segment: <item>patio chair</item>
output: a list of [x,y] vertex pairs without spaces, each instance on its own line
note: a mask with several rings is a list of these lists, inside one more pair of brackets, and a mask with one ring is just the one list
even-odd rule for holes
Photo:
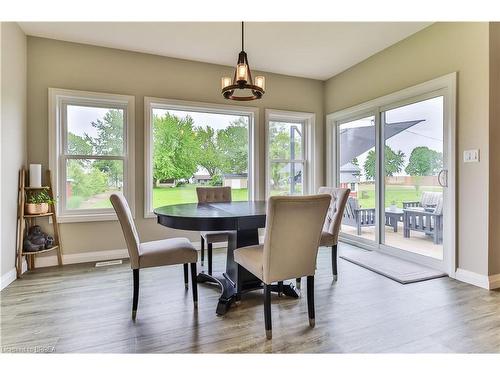
[[375,208],[360,208],[357,198],[349,197],[347,201],[346,207],[344,211],[342,220],[342,224],[349,226],[355,227],[357,230],[357,235],[361,235],[361,228],[366,227],[375,226],[376,221],[376,217]]
[[433,237],[434,244],[441,244],[443,240],[443,197],[441,192],[423,192],[420,202],[403,202],[403,214],[404,236],[406,238],[410,238],[411,231],[421,232]]

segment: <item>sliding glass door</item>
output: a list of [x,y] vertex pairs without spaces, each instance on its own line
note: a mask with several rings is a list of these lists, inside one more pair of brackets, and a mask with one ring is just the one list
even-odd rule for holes
[[426,93],[423,85],[380,98],[364,104],[328,115],[327,124],[328,139],[327,178],[332,185],[349,188],[351,192],[342,218],[341,239],[368,248],[398,256],[445,271],[451,274],[455,271],[455,227],[454,152],[455,134],[454,111],[454,76],[450,75],[428,83],[429,89]]
[[443,163],[443,97],[439,96],[407,105],[399,106],[381,113],[382,132],[384,136],[383,168],[385,172],[383,184],[384,190],[385,211],[384,216],[385,228],[381,242],[389,246],[436,259],[443,260],[443,225],[445,212],[443,208],[443,191],[445,186],[446,174]]

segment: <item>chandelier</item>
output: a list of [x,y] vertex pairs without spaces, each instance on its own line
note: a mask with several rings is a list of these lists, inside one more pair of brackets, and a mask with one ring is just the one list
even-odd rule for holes
[[263,96],[265,88],[265,76],[256,76],[254,84],[251,73],[246,52],[244,50],[244,22],[241,23],[242,47],[240,54],[239,52],[238,60],[233,79],[229,77],[222,77],[221,81],[222,85],[222,95],[227,99],[239,101],[247,101],[259,99]]

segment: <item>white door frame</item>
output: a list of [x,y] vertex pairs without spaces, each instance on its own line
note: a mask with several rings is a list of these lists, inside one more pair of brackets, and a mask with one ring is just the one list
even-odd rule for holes
[[[443,138],[444,142],[443,155],[443,168],[448,170],[447,186],[443,194],[444,221],[443,250],[443,261],[434,259],[418,254],[392,247],[381,243],[379,226],[382,222],[379,217],[377,221],[375,242],[342,233],[339,235],[343,241],[369,249],[386,253],[444,271],[451,277],[455,277],[456,267],[456,72],[392,93],[352,107],[326,115],[327,150],[326,155],[326,176],[328,185],[337,186],[339,179],[339,173],[337,165],[339,154],[337,131],[338,124],[350,120],[354,120],[375,114],[376,135],[376,149],[380,151],[380,119],[381,113],[387,110],[438,96],[443,96],[443,106],[444,112],[443,123]],[[376,184],[376,206],[380,207],[379,203],[384,201],[383,180],[379,178]],[[377,175],[380,175],[381,162],[377,164]]]

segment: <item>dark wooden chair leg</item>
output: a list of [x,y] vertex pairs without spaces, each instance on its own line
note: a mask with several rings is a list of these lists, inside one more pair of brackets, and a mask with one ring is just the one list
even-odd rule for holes
[[308,309],[309,323],[310,327],[314,327],[315,325],[315,319],[314,298],[314,276],[307,276],[307,301]]
[[278,296],[281,297],[283,293],[283,281],[279,281],[278,284]]
[[296,285],[297,289],[300,289],[301,287],[301,278],[296,278]]
[[200,235],[201,241],[200,239],[201,247],[201,266],[205,265],[204,264],[205,245],[205,241],[203,237],[201,236]]
[[191,268],[191,273],[192,287],[193,299],[194,307],[197,308],[198,304],[198,297],[197,278],[197,268],[196,263],[192,263],[190,264]]
[[332,261],[331,259],[332,264],[332,268],[333,280],[336,281],[337,281],[338,277],[337,264],[337,257],[338,259],[337,251],[337,245],[333,245],[332,248]]
[[264,314],[265,324],[266,338],[271,340],[272,336],[272,330],[271,309],[271,286],[266,284],[264,284]]
[[139,289],[139,269],[133,269],[133,289],[134,287],[133,294],[133,299],[132,314],[132,318],[135,322],[136,316],[138,303]]
[[212,248],[213,244],[211,243],[209,243],[208,246],[208,274],[211,275],[212,275]]
[[184,272],[184,278],[185,288],[187,291],[188,287],[188,264],[186,263],[187,264],[183,264]]

